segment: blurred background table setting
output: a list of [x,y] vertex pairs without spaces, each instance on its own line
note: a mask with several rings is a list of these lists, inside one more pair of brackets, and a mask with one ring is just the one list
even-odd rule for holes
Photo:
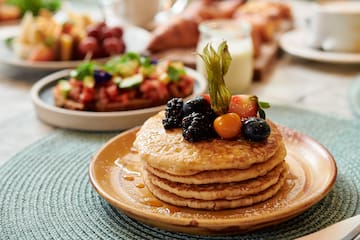
[[[360,213],[360,120],[360,4],[355,1],[316,1],[294,0],[277,1],[209,0],[118,0],[50,1],[0,0],[0,101],[0,133],[2,137],[0,150],[0,239],[15,239],[218,239],[218,237],[193,235],[150,226],[132,218],[99,195],[89,182],[88,169],[90,162],[105,143],[125,130],[141,125],[147,118],[164,109],[167,99],[174,97],[189,98],[208,92],[206,71],[198,54],[209,41],[216,46],[224,39],[228,42],[232,60],[225,82],[232,93],[254,95],[271,104],[271,108],[266,110],[268,117],[283,126],[296,130],[326,149],[336,162],[337,176],[331,191],[323,198],[313,202],[311,207],[284,222],[239,235],[247,239],[292,239],[303,236]],[[219,237],[223,239],[238,239],[238,235]],[[112,83],[106,83],[112,77]]]

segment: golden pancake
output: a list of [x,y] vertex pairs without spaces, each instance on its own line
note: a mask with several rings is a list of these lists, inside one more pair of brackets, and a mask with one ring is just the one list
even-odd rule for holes
[[271,186],[277,183],[279,179],[282,172],[287,170],[285,161],[277,166],[271,171],[264,176],[251,179],[239,182],[226,183],[200,184],[187,184],[172,182],[158,177],[154,175],[147,171],[147,177],[152,184],[162,189],[181,197],[186,198],[191,198],[203,200],[213,200],[222,199],[231,200],[236,199],[243,198],[249,195],[254,195],[265,190]]
[[255,204],[266,200],[270,198],[276,194],[281,188],[284,185],[288,171],[283,171],[277,183],[271,186],[265,190],[254,195],[250,195],[242,198],[230,200],[223,199],[213,200],[202,200],[191,198],[184,198],[176,195],[160,188],[153,184],[150,180],[146,175],[146,171],[144,171],[144,180],[146,185],[150,192],[159,199],[163,201],[177,206],[188,207],[198,209],[203,209],[214,210],[234,208],[243,207]]
[[281,134],[275,125],[270,120],[268,122],[271,128],[271,135],[263,142],[253,142],[242,139],[234,140],[211,139],[211,140],[192,143],[185,140],[182,136],[182,129],[165,130],[162,124],[162,120],[164,117],[164,110],[145,122],[137,134],[134,145],[141,157],[148,165],[174,175],[191,175],[203,171],[229,169],[245,169],[256,163],[264,162],[273,156],[282,143],[282,138]]
[[147,170],[153,174],[161,178],[174,182],[189,184],[201,184],[218,183],[222,183],[237,182],[265,175],[267,173],[280,163],[283,162],[286,155],[286,149],[283,143],[279,148],[277,152],[268,160],[264,162],[255,164],[249,168],[245,169],[237,169],[217,170],[203,171],[193,175],[183,176],[170,174],[162,170],[157,169],[150,166],[145,163]]

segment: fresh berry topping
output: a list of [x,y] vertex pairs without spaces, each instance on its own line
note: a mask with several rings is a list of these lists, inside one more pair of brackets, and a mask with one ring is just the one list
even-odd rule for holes
[[183,118],[182,122],[182,126],[183,132],[182,132],[184,139],[188,141],[193,142],[209,139],[213,137],[214,136],[213,125],[213,121],[209,115],[202,113],[201,113],[194,112],[189,115]]
[[184,117],[189,115],[193,113],[194,112],[207,114],[207,113],[211,112],[211,107],[209,102],[205,100],[203,96],[199,96],[189,100],[183,105],[183,109]]
[[94,77],[97,84],[101,84],[104,83],[112,78],[112,75],[109,73],[105,71],[101,70],[95,70],[94,73]]
[[255,117],[257,116],[258,108],[258,99],[256,96],[246,95],[233,95],[231,98],[229,106],[229,112],[232,112],[238,114],[241,119],[246,118]]
[[183,107],[183,100],[180,98],[173,98],[167,102],[167,105],[165,111],[165,117],[162,122],[165,129],[177,128],[181,128],[182,124],[182,119],[183,115],[182,111]]
[[264,119],[260,118],[249,118],[243,123],[242,128],[242,133],[245,138],[252,141],[262,141],[268,138],[270,134],[270,127],[266,121]]
[[214,122],[214,128],[217,134],[221,137],[225,139],[229,139],[237,137],[240,133],[241,129],[241,120],[237,113],[228,113],[217,117]]

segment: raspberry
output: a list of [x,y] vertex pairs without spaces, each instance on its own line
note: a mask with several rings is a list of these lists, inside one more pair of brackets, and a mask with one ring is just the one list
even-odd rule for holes
[[182,123],[182,127],[183,131],[182,134],[185,140],[192,142],[193,142],[210,139],[210,138],[214,137],[213,122],[209,114],[207,114],[194,112],[189,115],[183,118]]
[[162,121],[163,125],[165,129],[178,128],[180,128],[182,125],[182,120],[183,114],[182,110],[183,106],[183,100],[180,98],[173,98],[167,102],[167,105],[165,111],[165,117]]

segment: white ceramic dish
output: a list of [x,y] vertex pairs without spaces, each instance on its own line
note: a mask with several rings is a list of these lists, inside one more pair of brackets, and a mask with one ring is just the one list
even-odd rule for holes
[[304,30],[295,30],[283,34],[280,40],[280,45],[283,50],[294,56],[310,60],[333,63],[342,64],[360,64],[360,53],[351,53],[329,52],[321,51],[321,50],[309,47],[307,44],[307,37],[308,33]]
[[[54,104],[52,90],[58,80],[69,76],[70,71],[69,69],[56,72],[45,77],[36,83],[34,85],[31,90],[31,95],[34,106],[39,119],[51,125],[58,127],[72,129],[94,131],[108,131],[125,129],[140,125],[149,117],[166,107],[164,105],[160,106],[135,110],[111,112],[93,112],[69,110],[57,107]],[[189,97],[201,94],[207,89],[207,82],[201,74],[191,69],[186,68],[186,73],[195,78],[195,82],[193,94]]]
[[[2,63],[13,66],[26,68],[37,69],[58,70],[68,68],[74,68],[82,62],[78,60],[74,61],[53,61],[33,62],[24,60],[15,55],[12,49],[7,46],[4,38],[0,37],[0,63]],[[150,37],[150,33],[145,30],[141,28],[135,27],[126,27],[124,30],[124,39],[126,46],[126,51],[139,52],[144,52],[145,49]],[[15,36],[19,31],[19,27],[15,27],[8,29],[13,34],[9,36]],[[103,58],[101,59],[94,59],[99,62],[104,62],[109,58]]]

